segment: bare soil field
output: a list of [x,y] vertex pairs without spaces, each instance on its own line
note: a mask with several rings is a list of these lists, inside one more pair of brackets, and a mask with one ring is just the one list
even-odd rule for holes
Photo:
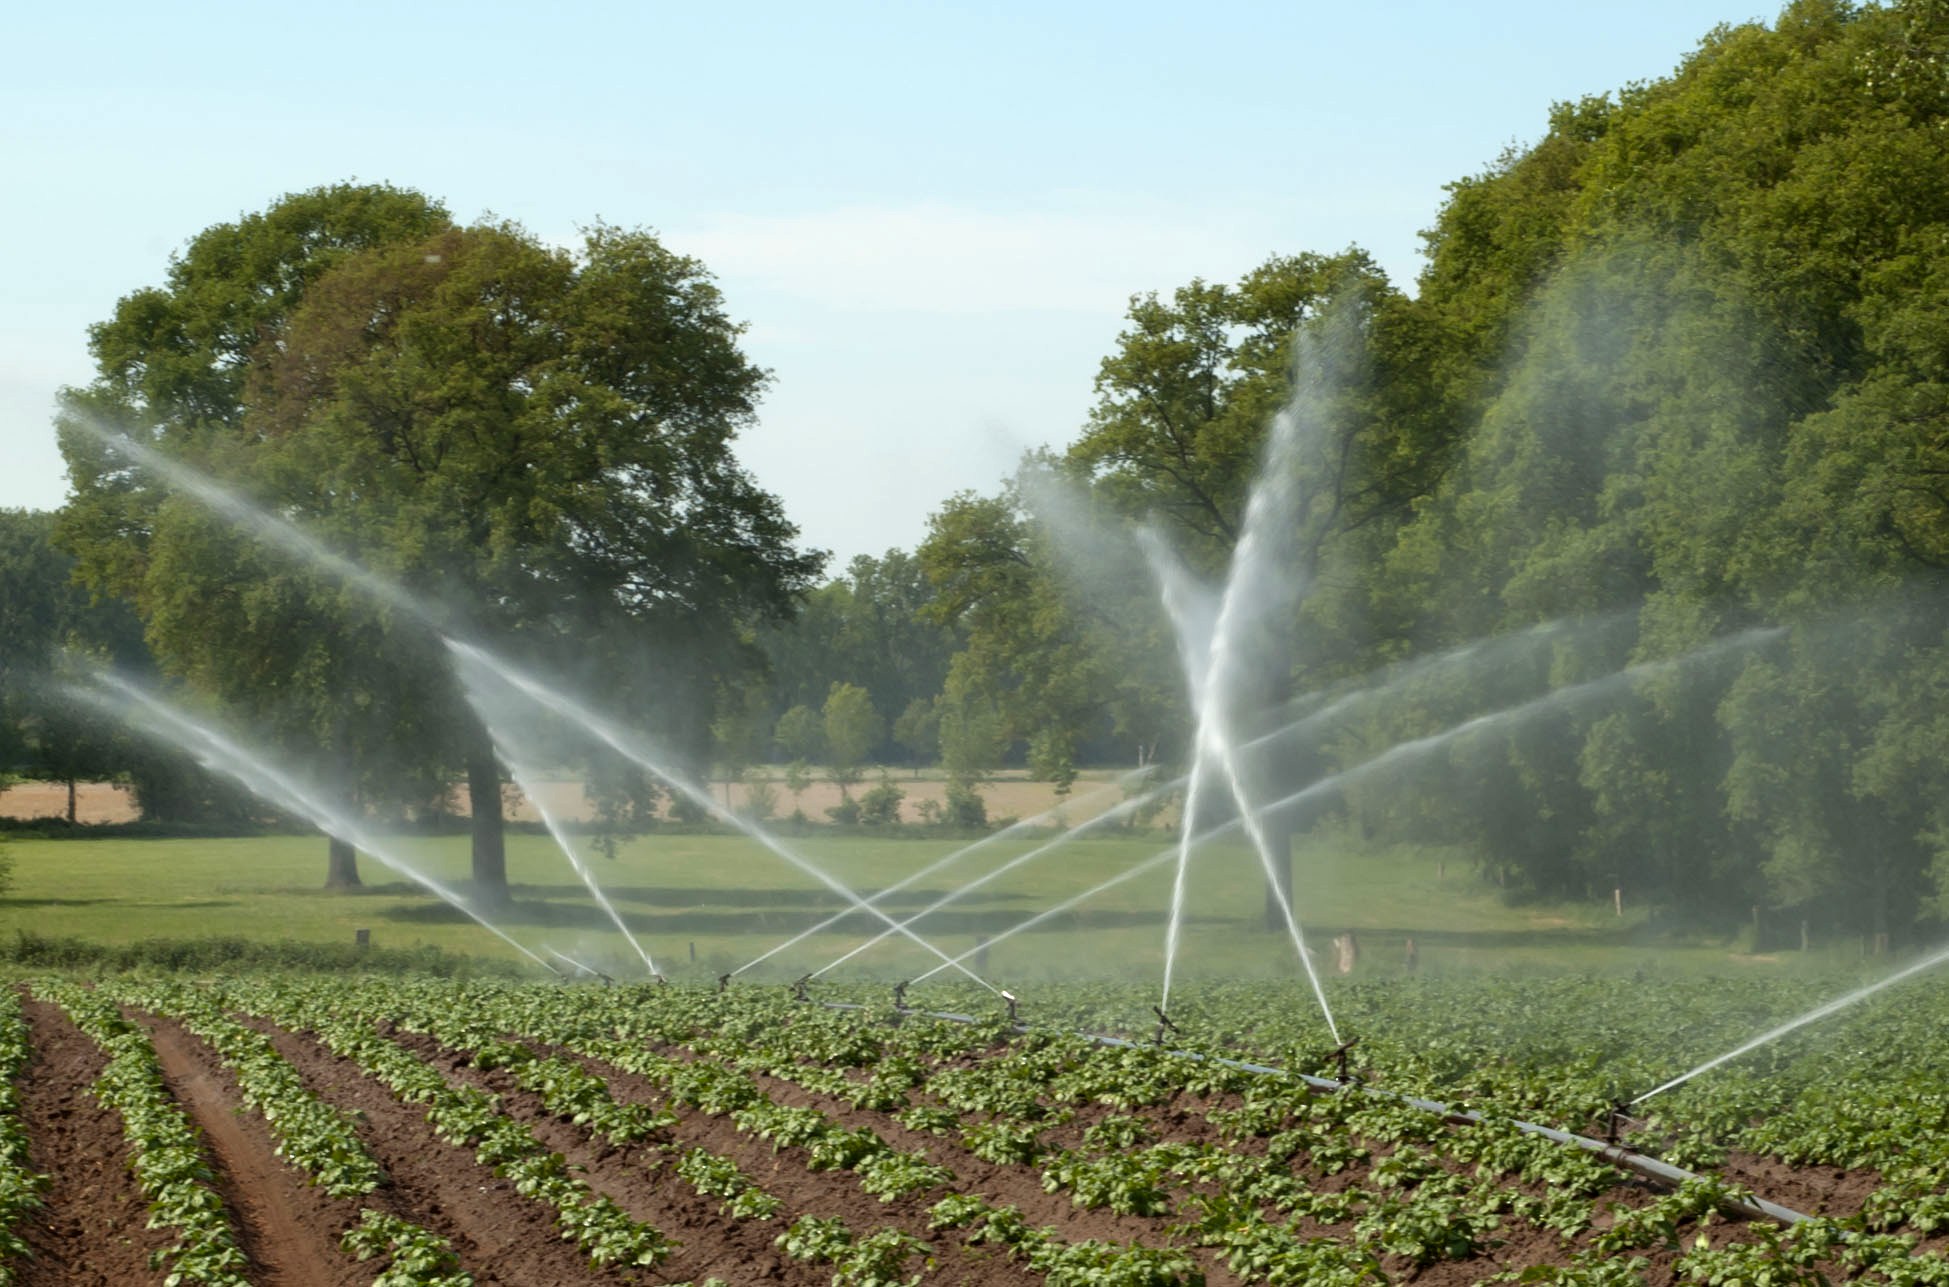
[[[1004,776],[981,786],[990,819],[1026,818],[1060,808],[1060,821],[1083,822],[1122,802],[1123,794],[1112,782],[1098,779],[1078,781],[1066,799],[1057,795],[1049,783]],[[0,817],[26,820],[65,817],[68,806],[68,788],[62,783],[21,782],[0,791]],[[76,821],[83,824],[125,823],[139,819],[132,791],[112,783],[90,782],[76,785]],[[826,822],[828,810],[841,802],[840,788],[829,781],[815,781],[795,798],[779,778],[769,784],[775,795],[774,811],[781,818],[800,808],[813,822]],[[900,806],[901,822],[919,822],[921,801],[944,802],[946,784],[939,777],[894,776],[893,781],[906,795]],[[562,818],[590,820],[595,812],[578,781],[551,781],[541,786],[545,803]],[[743,782],[713,784],[713,795],[738,811],[750,807],[751,788]],[[540,821],[537,803],[515,795],[510,797],[510,816],[521,821]],[[453,808],[464,815],[470,805],[464,786],[456,788]],[[878,782],[871,779],[850,789],[855,798]]]

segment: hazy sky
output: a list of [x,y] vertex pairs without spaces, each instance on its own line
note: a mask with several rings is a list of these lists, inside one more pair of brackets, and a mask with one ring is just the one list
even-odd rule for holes
[[48,420],[55,389],[90,377],[85,331],[130,290],[159,281],[172,252],[203,227],[260,209],[285,192],[352,178],[421,188],[467,221],[490,211],[561,242],[592,219],[650,228],[715,271],[751,354],[776,380],[738,454],[816,545],[845,557],[918,542],[930,512],[957,489],[992,490],[1027,446],[1068,443],[1088,414],[1092,380],[1132,293],[1236,276],[1273,254],[1363,245],[1404,285],[1420,270],[1418,231],[1432,223],[1447,183],[1540,136],[1552,102],[1667,74],[1714,24],[1774,16],[1752,0],[1642,0],[1632,5],[1408,3],[805,4],[328,5],[88,4],[15,11],[0,76],[0,254],[0,506],[56,507],[67,486]]

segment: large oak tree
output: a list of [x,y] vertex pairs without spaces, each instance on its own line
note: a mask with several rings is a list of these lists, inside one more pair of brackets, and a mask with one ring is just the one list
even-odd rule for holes
[[[511,224],[458,227],[416,193],[343,186],[290,197],[267,213],[202,234],[172,274],[169,289],[132,295],[94,337],[103,378],[69,397],[69,413],[121,425],[229,483],[410,590],[445,631],[530,659],[572,657],[577,678],[602,681],[610,709],[656,724],[689,757],[706,753],[712,693],[752,659],[734,643],[751,621],[785,612],[818,566],[772,499],[739,468],[730,443],[751,420],[765,376],[745,359],[708,273],[642,232],[596,226],[575,253],[549,247]],[[487,733],[465,703],[421,614],[404,614],[250,540],[183,500],[166,500],[82,432],[63,435],[77,486],[66,526],[88,577],[134,594],[165,666],[248,712],[288,745],[311,747],[358,804],[423,796],[464,772],[474,814],[474,878],[484,897],[505,897],[499,768]],[[208,335],[189,362],[181,340]]]

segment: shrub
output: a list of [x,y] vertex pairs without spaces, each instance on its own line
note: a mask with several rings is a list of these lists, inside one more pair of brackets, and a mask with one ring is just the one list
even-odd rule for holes
[[900,821],[900,807],[907,793],[898,786],[883,772],[879,783],[863,794],[858,807],[859,820],[870,826],[886,826],[897,825]]
[[949,781],[946,791],[945,817],[947,822],[954,827],[966,829],[984,829],[987,825],[987,813],[985,800],[973,786],[964,781]]

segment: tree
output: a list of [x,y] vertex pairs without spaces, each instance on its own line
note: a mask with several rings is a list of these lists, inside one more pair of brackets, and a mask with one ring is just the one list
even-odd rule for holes
[[[455,228],[431,201],[393,189],[339,187],[289,197],[267,213],[205,232],[171,273],[170,289],[132,295],[94,336],[102,378],[68,398],[69,414],[109,420],[245,490],[436,607],[446,629],[529,661],[573,653],[616,711],[666,732],[687,769],[708,755],[712,694],[758,660],[734,641],[748,624],[787,612],[821,560],[792,548],[794,529],[730,454],[765,379],[737,350],[737,333],[701,264],[670,253],[647,234],[597,225],[574,254],[548,248],[512,224]],[[359,800],[423,792],[425,775],[463,769],[475,807],[474,878],[484,898],[506,897],[499,768],[485,730],[467,705],[427,627],[240,539],[190,507],[171,503],[72,428],[63,439],[77,487],[64,530],[96,584],[132,586],[164,665],[209,684],[271,725],[286,743],[322,745]]]
[[914,697],[893,724],[893,739],[907,752],[917,778],[921,765],[939,753],[939,719],[936,702],[930,698]]
[[[757,641],[770,666],[770,687],[773,710],[782,711],[801,704],[819,707],[835,681],[863,686],[877,711],[898,713],[917,701],[930,701],[940,692],[956,641],[953,631],[926,612],[934,594],[918,559],[896,548],[877,558],[861,555],[850,561],[846,575],[812,591],[799,615],[761,632]],[[875,747],[876,756],[892,756],[893,747]]]
[[74,560],[54,544],[54,513],[0,509],[0,774],[23,772],[67,785],[66,820],[76,822],[76,791],[79,780],[111,777],[142,764],[143,759],[94,708],[70,696],[61,682],[63,652],[75,651],[140,674],[152,670],[136,619],[125,603],[95,599],[72,581]]
[[798,705],[789,710],[779,719],[774,738],[776,744],[791,760],[802,763],[809,763],[823,758],[825,751],[825,726],[821,713],[806,705]]
[[823,708],[824,733],[829,759],[829,771],[845,797],[849,786],[859,780],[861,770],[871,750],[880,740],[883,733],[883,723],[864,688],[854,684],[834,683],[830,690]]

